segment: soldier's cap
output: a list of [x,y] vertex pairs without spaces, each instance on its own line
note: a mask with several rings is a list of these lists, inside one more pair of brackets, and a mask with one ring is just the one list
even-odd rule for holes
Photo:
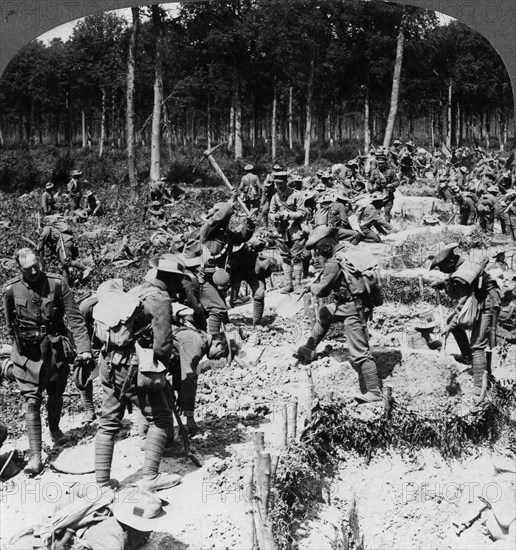
[[298,174],[291,174],[290,179],[291,182],[294,182],[303,181],[303,178]]
[[441,174],[439,177],[439,181],[448,181],[448,175],[444,174]]
[[213,283],[218,286],[224,287],[227,286],[230,280],[230,277],[227,271],[223,269],[216,269],[212,277]]
[[467,173],[468,171],[467,167],[463,166],[460,167],[460,171],[464,172],[462,173]]
[[166,515],[166,511],[162,508],[169,503],[158,497],[155,493],[139,490],[136,492],[132,489],[127,489],[124,496],[124,491],[120,492],[115,500],[111,505],[112,514],[118,522],[128,526],[138,531],[145,532],[149,532],[156,529],[156,520]]
[[169,182],[169,178],[166,176],[162,176],[160,179],[161,182]]
[[8,344],[2,344],[0,347],[0,357],[4,357],[2,358],[9,357],[11,354],[13,349],[12,345]]
[[350,198],[342,191],[335,191],[333,195],[334,199],[334,200],[338,200],[351,203],[352,202]]
[[492,186],[487,187],[486,191],[492,193],[499,193],[499,187],[495,185],[490,185]]
[[286,181],[287,180],[289,175],[287,171],[276,171],[278,172],[274,172],[273,177],[274,175],[274,180]]
[[83,172],[79,170],[75,170],[71,172],[71,175],[72,177],[76,176],[80,176],[84,173]]
[[438,150],[433,153],[433,154],[435,157],[442,156],[442,152]]
[[322,194],[318,199],[317,202],[321,204],[328,204],[334,202],[334,199],[333,194],[328,193],[324,193],[326,194]]
[[435,255],[427,257],[432,260],[430,265],[429,270],[432,270],[440,266],[444,262],[453,257],[457,257],[456,248],[458,247],[458,243],[450,243],[442,250]]
[[316,175],[320,177],[323,175],[324,171],[322,169],[318,169],[320,170],[317,170]]
[[276,171],[283,171],[283,169],[279,164],[275,164],[273,167],[273,170]]
[[181,275],[186,276],[184,263],[180,259],[177,255],[173,254],[163,254],[163,255],[155,257],[149,260],[149,265],[158,271]]
[[405,143],[408,146],[413,147],[415,145],[413,141],[410,140]]
[[[264,186],[267,187],[273,186],[275,182],[275,180],[271,178],[267,178],[264,183]],[[278,180],[278,182],[280,181],[284,181],[282,180]]]
[[502,251],[500,251],[492,256],[494,259],[498,259],[502,260],[506,258],[505,257],[506,251],[504,250]]
[[316,194],[315,190],[309,189],[304,192],[303,203],[304,204],[308,203],[311,200],[317,197],[317,192]]
[[347,162],[348,167],[349,166],[357,166],[358,164],[357,160],[356,159],[352,159]]
[[420,332],[433,330],[436,326],[432,311],[427,313],[421,314],[417,321],[415,326],[415,330]]
[[326,179],[330,179],[332,177],[330,172],[329,171],[325,171],[321,176],[321,178]]
[[321,192],[325,192],[327,189],[326,185],[323,183],[318,183],[315,188],[316,191]]
[[89,190],[84,193],[84,197],[86,197],[86,198],[91,196],[93,195],[93,191]]
[[510,169],[506,169],[502,170],[502,172],[503,176],[507,176],[510,175],[511,172]]
[[432,215],[428,214],[423,216],[423,223],[426,225],[439,225],[440,221],[437,215]]
[[162,205],[160,201],[156,200],[154,202],[153,200],[150,204],[151,207],[161,207]]
[[52,189],[54,188],[54,184],[51,182],[47,182],[45,186],[46,191],[47,190]]
[[489,212],[490,210],[489,206],[485,204],[478,204],[477,209],[478,212],[480,213]]
[[397,139],[395,141],[394,139],[393,145],[397,145],[401,144],[401,141]]
[[386,197],[384,193],[381,191],[376,191],[372,193],[370,197],[371,202],[377,202],[384,201]]
[[244,166],[244,170],[247,171],[249,171],[253,170],[254,166],[252,164],[248,164]]
[[314,248],[318,242],[325,238],[332,237],[338,237],[338,228],[333,227],[329,227],[325,225],[321,225],[314,229],[307,239],[305,247],[309,250]]
[[190,267],[197,267],[202,265],[202,246],[199,240],[189,240],[184,246],[181,252],[181,259],[185,266]]

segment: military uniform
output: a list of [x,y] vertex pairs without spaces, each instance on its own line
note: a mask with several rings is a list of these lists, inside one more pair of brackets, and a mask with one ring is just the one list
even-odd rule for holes
[[380,242],[380,237],[378,233],[387,235],[392,230],[392,226],[381,217],[380,211],[376,208],[374,204],[367,204],[362,210],[358,209],[358,221],[363,234],[361,239],[367,242]]
[[[484,374],[487,368],[487,361],[486,350],[489,344],[489,339],[492,325],[497,322],[495,312],[499,310],[500,304],[500,296],[495,282],[485,270],[455,254],[453,248],[444,249],[432,262],[430,269],[438,268],[442,271],[441,267],[444,261],[452,260],[452,268],[443,271],[451,275],[446,281],[437,284],[435,288],[443,288],[452,299],[457,300],[455,314],[449,322],[447,330],[453,334],[461,352],[461,361],[472,364],[475,389],[475,393],[479,396]],[[469,340],[465,329],[460,326],[457,314],[472,294],[476,297],[480,313],[471,327],[471,336]],[[458,273],[459,268],[463,271],[478,272],[471,284],[459,284],[453,279],[453,275]]]
[[[102,411],[95,443],[95,472],[97,484],[104,485],[109,484],[115,436],[120,432],[126,407],[133,405],[139,408],[149,427],[146,435],[145,456],[143,467],[144,483],[148,484],[147,489],[155,490],[154,484],[159,478],[164,479],[164,474],[159,474],[159,467],[169,434],[173,433],[172,413],[165,394],[163,390],[149,392],[137,386],[135,379],[129,382],[123,397],[121,392],[133,365],[137,363],[134,342],[122,348],[104,345],[94,337],[93,344],[95,348],[100,349],[100,380],[103,392]],[[172,317],[171,299],[163,283],[149,276],[145,283],[129,292],[138,297],[143,305],[143,309],[135,320],[134,331],[138,331],[150,323],[152,330],[152,336],[148,336],[156,360],[160,361],[166,368],[170,367],[173,348]],[[179,476],[169,478],[172,484],[179,482]]]
[[239,190],[242,194],[244,202],[249,209],[258,207],[260,199],[261,194],[261,190],[260,181],[257,175],[250,172],[242,177],[240,185]]
[[278,189],[271,199],[270,216],[281,239],[279,246],[280,252],[283,262],[283,269],[285,277],[285,286],[283,290],[289,292],[293,289],[292,285],[293,279],[298,285],[302,282],[304,251],[307,235],[303,222],[307,215],[302,194],[287,187],[283,193]]
[[[349,351],[353,364],[360,369],[368,392],[379,393],[380,385],[376,366],[370,350],[367,323],[371,316],[374,305],[368,297],[358,298],[352,296],[338,261],[335,256],[339,252],[346,250],[346,245],[336,244],[333,249],[333,256],[326,261],[319,282],[310,285],[309,290],[314,296],[322,298],[328,297],[333,290],[335,301],[321,308],[316,322],[307,343],[298,350],[300,358],[310,361],[314,360],[317,355],[315,351],[317,346],[324,338],[332,323],[343,322]],[[309,248],[312,236],[308,240]]]
[[[43,391],[47,391],[48,397],[47,406],[49,427],[52,434],[60,435],[59,424],[63,402],[62,396],[66,386],[70,363],[74,355],[68,338],[70,329],[78,354],[90,352],[90,342],[84,320],[66,282],[60,275],[42,272],[38,280],[32,283],[27,282],[22,276],[11,279],[4,288],[3,295],[6,323],[14,342],[11,358],[13,365],[13,373],[27,406],[26,417],[30,448],[34,456],[38,456],[41,463],[41,427],[40,408]],[[64,322],[65,315],[68,327]]]
[[64,222],[58,221],[43,228],[40,237],[38,245],[38,250],[44,258],[44,250],[46,246],[50,250],[52,254],[56,254],[62,269],[62,274],[68,284],[69,281],[69,268],[73,267],[82,271],[84,279],[89,274],[90,269],[80,262],[76,260],[78,254],[71,228]]
[[208,313],[208,332],[212,334],[221,332],[221,323],[227,318],[227,309],[225,299],[225,291],[219,287],[218,276],[226,271],[225,287],[230,285],[231,260],[233,248],[246,242],[253,236],[255,224],[248,218],[238,230],[229,229],[228,225],[233,212],[232,203],[217,203],[211,211],[207,220],[200,230],[200,241],[204,248],[204,263],[201,273],[201,304]]
[[72,177],[67,185],[67,191],[72,203],[74,209],[79,209],[81,205],[81,192],[78,180]]
[[43,215],[50,215],[54,213],[56,209],[56,202],[53,194],[47,190],[45,190],[42,195],[41,200],[41,206]]

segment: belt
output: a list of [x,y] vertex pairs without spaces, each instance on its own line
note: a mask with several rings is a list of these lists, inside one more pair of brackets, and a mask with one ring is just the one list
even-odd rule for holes
[[37,329],[31,329],[20,331],[20,337],[25,340],[34,340],[43,339],[49,335],[54,335],[57,333],[53,330],[50,330],[46,325],[42,325]]

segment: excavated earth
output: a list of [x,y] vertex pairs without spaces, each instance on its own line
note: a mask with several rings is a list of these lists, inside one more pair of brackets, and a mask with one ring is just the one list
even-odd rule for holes
[[[251,548],[251,535],[246,510],[249,493],[244,481],[246,469],[256,455],[250,437],[257,429],[265,432],[265,448],[288,459],[288,449],[282,448],[283,406],[296,397],[299,403],[298,434],[304,426],[312,401],[309,381],[311,377],[317,399],[351,402],[362,382],[350,362],[342,327],[336,325],[318,349],[318,359],[308,367],[300,365],[293,354],[311,330],[302,310],[290,319],[280,317],[275,310],[285,298],[276,290],[282,280],[278,273],[266,296],[265,326],[253,331],[251,303],[245,303],[230,310],[231,325],[238,326],[245,343],[237,362],[228,367],[223,362],[204,361],[200,366],[197,415],[201,433],[192,440],[193,451],[203,466],[199,468],[186,458],[165,458],[161,469],[183,475],[182,484],[161,493],[168,502],[167,515],[159,520],[144,549]],[[500,472],[500,464],[514,470],[514,455],[509,452],[510,433],[503,434],[494,445],[483,445],[466,450],[461,459],[445,459],[435,448],[412,451],[392,448],[376,452],[369,461],[352,453],[341,452],[340,464],[322,501],[314,505],[309,517],[296,529],[296,544],[303,549],[392,548],[414,549],[515,548],[514,525],[501,542],[494,542],[487,527],[493,519],[488,509],[459,535],[456,525],[475,516],[483,506],[482,498],[506,517],[516,518],[516,473]],[[472,386],[472,371],[452,358],[459,351],[451,337],[444,352],[430,350],[415,328],[423,313],[440,318],[436,304],[423,293],[413,303],[389,302],[376,309],[370,328],[371,345],[384,387],[390,386],[397,403],[425,418],[437,418],[451,409],[458,416],[467,415],[476,405],[467,395]],[[21,473],[0,485],[0,536],[4,539],[52,514],[57,502],[70,502],[69,488],[75,484],[93,484],[94,474],[73,475],[56,472],[51,466],[61,452],[74,453],[68,460],[92,464],[95,426],[81,426],[81,405],[71,383],[65,396],[66,412],[61,428],[72,437],[72,444],[64,450],[51,449],[48,433],[44,428],[45,449],[50,466],[33,480]],[[440,242],[439,233],[451,228],[418,227],[418,222],[410,222],[412,227],[389,236],[383,243],[369,247],[383,262],[388,284],[411,285],[432,280],[425,265],[401,271],[403,266],[391,264],[394,252],[408,235],[437,233],[435,244]],[[138,448],[137,419],[135,413],[128,415],[116,444],[112,475],[126,485],[140,478],[143,454]],[[2,421],[10,425],[12,436],[2,449],[2,454],[13,449],[28,451],[21,398],[12,383],[2,387]],[[508,341],[502,354],[493,356],[493,375],[507,385],[515,384],[516,347]],[[383,416],[383,405],[374,404],[352,409],[357,421]],[[350,543],[347,537],[351,529],[359,533],[363,540]],[[406,201],[400,211],[410,220],[410,201]],[[100,407],[100,386],[95,382],[95,401]],[[425,213],[436,212],[434,198]],[[400,218],[398,227],[408,224]]]

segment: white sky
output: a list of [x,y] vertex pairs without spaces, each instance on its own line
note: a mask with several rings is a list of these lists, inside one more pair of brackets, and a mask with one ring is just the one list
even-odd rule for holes
[[[60,38],[64,41],[68,40],[72,33],[74,26],[82,19],[77,19],[54,28],[38,37],[38,39],[48,44],[53,38]],[[131,8],[126,8],[112,11],[118,15],[125,18],[129,21],[131,20]],[[454,19],[442,13],[436,12],[437,15],[441,24],[447,24]],[[177,3],[165,3],[161,5],[164,9],[169,10],[177,9],[178,5]]]

